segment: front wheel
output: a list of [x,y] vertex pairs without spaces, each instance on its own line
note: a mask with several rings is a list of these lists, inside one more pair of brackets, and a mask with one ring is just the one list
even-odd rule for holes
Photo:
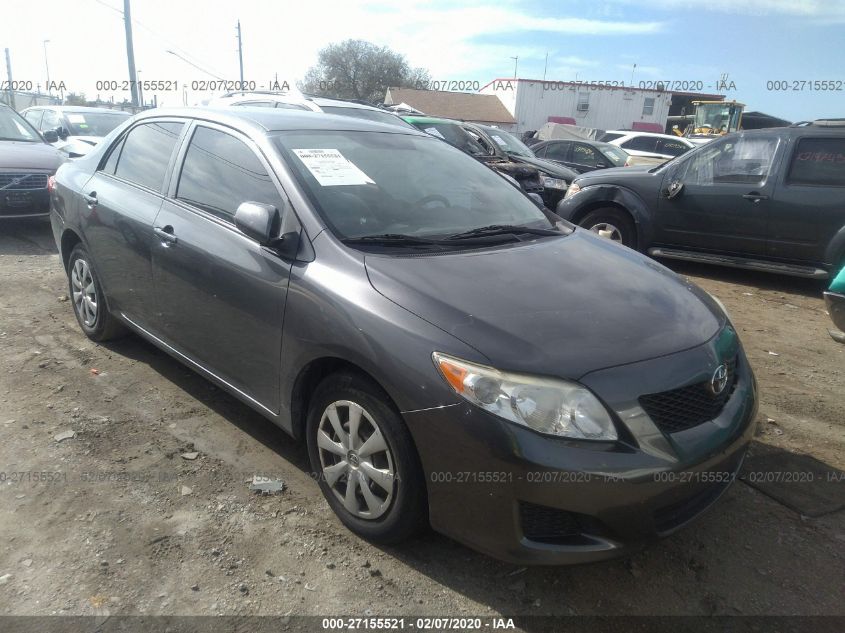
[[627,213],[616,208],[607,207],[597,209],[590,212],[579,222],[580,226],[611,240],[632,248],[636,248],[636,231],[633,221]]
[[353,373],[341,373],[327,377],[317,388],[311,400],[307,421],[307,443],[312,470],[332,510],[351,531],[371,541],[386,544],[406,540],[427,524],[425,483],[418,457],[410,435],[404,422],[379,387],[365,378]]

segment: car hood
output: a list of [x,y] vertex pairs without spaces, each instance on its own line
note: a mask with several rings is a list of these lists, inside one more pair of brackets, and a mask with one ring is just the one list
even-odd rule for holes
[[509,154],[511,160],[518,162],[523,162],[537,168],[544,175],[555,178],[563,179],[570,183],[579,175],[576,172],[566,167],[550,161],[534,157],[528,157],[520,155]]
[[65,158],[62,154],[49,144],[38,142],[0,141],[0,169],[34,169],[55,171]]
[[708,294],[649,258],[585,231],[578,230],[566,237],[546,239],[484,250],[419,257],[394,257],[367,254],[364,262],[372,285],[379,293],[478,350],[500,369],[576,379],[594,370],[640,361],[688,349],[705,343],[719,331],[726,319]]

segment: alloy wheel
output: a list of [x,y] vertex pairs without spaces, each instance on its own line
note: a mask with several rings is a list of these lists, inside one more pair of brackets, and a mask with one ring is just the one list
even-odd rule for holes
[[393,499],[396,477],[393,456],[378,425],[370,414],[358,403],[340,399],[327,406],[322,415],[317,432],[317,444],[324,481],[349,513],[359,518],[372,520],[378,518],[388,510]]
[[90,267],[84,259],[78,259],[74,262],[71,274],[73,300],[76,311],[86,327],[93,328],[97,320],[98,308],[98,299],[95,285]]

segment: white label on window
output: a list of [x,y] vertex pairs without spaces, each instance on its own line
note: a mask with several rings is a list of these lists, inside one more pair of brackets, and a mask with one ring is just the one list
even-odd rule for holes
[[311,173],[321,186],[359,185],[376,183],[353,163],[344,157],[338,149],[293,149],[293,151]]
[[506,143],[502,138],[497,135],[492,135],[492,137],[497,144],[505,148],[506,144]]
[[425,128],[424,131],[429,134],[440,138],[444,140],[445,140],[445,138],[441,132],[437,129],[433,127],[428,127],[430,128]]
[[84,123],[85,119],[84,115],[80,114],[76,114],[69,113],[67,116],[68,121],[72,123]]

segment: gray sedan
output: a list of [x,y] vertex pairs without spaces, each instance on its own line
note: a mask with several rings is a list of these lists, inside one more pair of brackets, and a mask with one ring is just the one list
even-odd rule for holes
[[205,108],[149,111],[116,129],[88,155],[60,168],[52,194],[52,227],[68,277],[72,305],[83,333],[97,342],[133,331],[225,389],[284,430],[306,441],[315,478],[338,518],[355,533],[381,544],[403,540],[427,525],[462,542],[505,560],[547,565],[607,559],[681,527],[711,505],[733,481],[751,436],[757,400],[754,376],[729,318],[711,296],[640,254],[562,221],[484,165],[432,136],[396,126],[308,112]]

